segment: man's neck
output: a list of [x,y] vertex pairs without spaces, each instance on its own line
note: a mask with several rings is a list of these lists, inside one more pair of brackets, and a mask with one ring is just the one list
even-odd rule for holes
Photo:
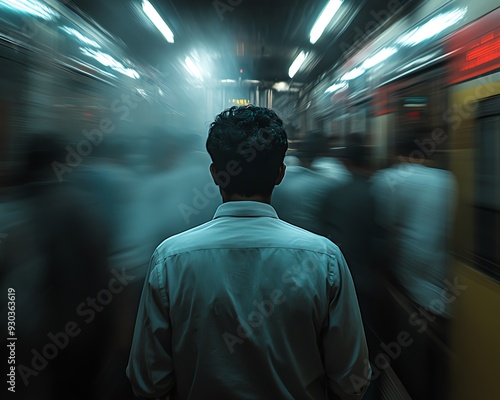
[[419,165],[429,167],[433,165],[432,161],[428,159],[423,159],[417,158],[417,159],[409,157],[398,156],[396,163],[401,164],[406,164]]
[[269,204],[271,203],[271,195],[267,196],[260,195],[248,196],[250,197],[240,195],[238,194],[231,194],[229,195],[225,193],[222,193],[223,201],[223,203],[234,201],[254,201]]

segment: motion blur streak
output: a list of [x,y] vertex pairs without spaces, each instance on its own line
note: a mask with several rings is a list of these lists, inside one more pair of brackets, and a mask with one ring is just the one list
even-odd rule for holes
[[[369,343],[374,379],[365,398],[380,399],[397,392],[398,398],[467,400],[495,398],[500,360],[500,285],[500,9],[497,1],[383,0],[318,1],[286,0],[172,0],[168,1],[117,0],[0,0],[0,296],[14,287],[16,300],[16,393],[23,399],[134,399],[124,373],[140,294],[152,252],[164,239],[210,220],[222,200],[209,172],[210,161],[205,146],[209,122],[225,108],[253,104],[274,109],[284,122],[289,140],[285,178],[274,194],[271,202],[282,220],[330,238],[342,250],[353,275]],[[318,29],[315,24],[324,9],[331,13]],[[155,9],[158,30],[144,12]],[[2,308],[1,321],[7,321],[6,307]]]

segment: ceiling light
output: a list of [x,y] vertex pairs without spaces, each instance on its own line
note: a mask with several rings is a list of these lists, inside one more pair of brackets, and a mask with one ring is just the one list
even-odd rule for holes
[[53,20],[60,17],[60,14],[49,6],[42,3],[42,2],[35,0],[0,0],[0,7],[8,8],[14,11],[29,14],[34,16],[39,17],[45,20]]
[[293,78],[304,62],[308,54],[307,52],[301,51],[292,64],[289,69],[288,73],[290,78]]
[[354,79],[362,75],[365,71],[365,69],[361,67],[357,67],[348,72],[342,76],[341,80],[346,81]]
[[377,53],[371,57],[365,60],[361,68],[365,69],[369,69],[385,60],[397,52],[397,49],[394,47],[386,47],[388,48],[384,48]]
[[323,33],[325,29],[331,21],[338,10],[342,4],[342,0],[330,0],[321,13],[310,32],[310,43],[312,44],[316,43]]
[[191,58],[188,55],[185,59],[185,62],[187,70],[194,76],[200,79],[202,78],[200,71],[198,69]]
[[174,37],[173,33],[166,23],[163,20],[159,14],[156,10],[148,0],[143,0],[142,8],[144,12],[147,16],[153,23],[156,27],[163,35],[169,43],[174,43]]
[[85,36],[78,31],[70,27],[66,26],[61,26],[60,29],[69,34],[75,37],[83,43],[92,46],[96,48],[101,48],[101,47],[98,43],[91,39]]
[[134,79],[138,79],[141,77],[136,70],[126,67],[121,63],[110,55],[94,49],[88,48],[84,48],[80,47],[80,49],[83,54],[93,58],[103,65],[111,68],[116,71],[121,73]]
[[403,45],[413,46],[436,35],[461,20],[465,15],[467,11],[467,7],[463,8],[459,8],[440,14],[418,27],[413,29],[409,32],[401,37],[397,42]]
[[348,86],[347,82],[339,82],[341,83],[336,83],[326,89],[325,93],[331,93],[347,88]]
[[286,82],[276,82],[272,87],[272,89],[274,89],[278,91],[288,91],[289,89],[289,84]]

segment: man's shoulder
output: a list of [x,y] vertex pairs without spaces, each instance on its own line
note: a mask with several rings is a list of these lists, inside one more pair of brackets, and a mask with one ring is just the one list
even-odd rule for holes
[[198,243],[203,242],[203,238],[207,235],[207,229],[210,234],[210,228],[214,221],[212,220],[167,238],[156,247],[155,254],[160,253],[166,256],[185,251],[184,248],[193,247]]
[[[295,247],[300,248],[305,250],[308,249],[315,252],[331,254],[332,253],[336,253],[340,251],[337,245],[325,237],[279,219],[281,227],[284,231],[290,234],[290,236],[283,236],[280,241],[288,243],[291,248]],[[294,240],[289,242],[290,237]]]
[[303,250],[333,256],[337,256],[340,252],[339,248],[332,242],[326,238],[279,219],[273,219],[272,223],[255,230],[251,226],[243,232],[220,228],[217,224],[218,220],[213,220],[173,236],[163,241],[154,252],[157,257],[166,258],[176,255],[188,253],[199,250],[258,248],[280,248],[292,250]]

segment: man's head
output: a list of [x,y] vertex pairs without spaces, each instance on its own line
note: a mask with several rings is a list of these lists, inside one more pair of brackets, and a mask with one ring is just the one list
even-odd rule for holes
[[367,168],[369,167],[369,159],[368,148],[366,147],[365,140],[366,140],[365,135],[361,133],[355,132],[356,133],[351,133],[346,136],[346,144],[345,149],[344,162],[348,168],[357,170]]
[[397,136],[395,147],[397,162],[408,162],[418,164],[432,164],[431,160],[436,156],[435,151],[435,144],[433,141],[431,148],[424,145],[422,150],[422,143],[428,143],[432,135],[433,129],[423,125],[409,125],[411,126],[402,127],[400,132]]
[[405,128],[396,138],[394,148],[397,156],[408,157],[414,150],[418,150],[416,143],[418,142],[419,132],[415,127]]
[[313,161],[322,155],[325,151],[328,151],[329,145],[327,136],[320,130],[315,129],[310,131],[306,133],[305,139],[300,146],[299,151],[299,157],[301,161],[303,166],[307,168],[311,168]]
[[288,147],[287,135],[282,121],[275,112],[265,108],[250,105],[242,107],[231,107],[218,115],[210,127],[206,147],[212,159],[211,172],[215,182],[221,189],[225,201],[235,197],[241,199],[259,197],[270,198],[274,186],[280,183],[284,175],[285,167],[283,163],[284,157]]

